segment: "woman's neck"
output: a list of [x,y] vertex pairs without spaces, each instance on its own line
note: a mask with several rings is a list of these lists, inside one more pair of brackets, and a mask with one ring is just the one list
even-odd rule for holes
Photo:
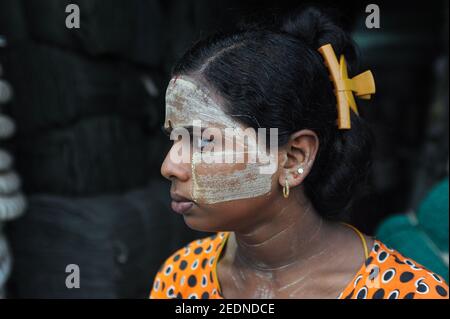
[[250,229],[235,231],[233,241],[235,246],[233,259],[243,267],[260,271],[275,272],[321,255],[326,251],[328,246],[324,240],[328,237],[323,235],[329,233],[329,226],[317,213],[308,199],[299,193],[292,193],[288,199],[280,198],[270,208],[271,212],[263,214],[271,217]]

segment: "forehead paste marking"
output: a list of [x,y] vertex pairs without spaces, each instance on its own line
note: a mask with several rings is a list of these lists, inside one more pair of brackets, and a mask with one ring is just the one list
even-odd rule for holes
[[176,79],[172,79],[169,84],[166,94],[166,112],[165,127],[169,126],[168,121],[170,121],[176,126],[192,126],[193,120],[200,120],[207,125],[216,124],[215,126],[226,127],[239,127],[239,124],[225,113],[220,106],[213,100],[210,92],[205,87],[201,88],[186,77],[181,76]]

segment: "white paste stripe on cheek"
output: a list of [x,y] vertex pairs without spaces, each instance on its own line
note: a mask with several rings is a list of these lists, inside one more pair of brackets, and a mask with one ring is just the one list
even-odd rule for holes
[[[261,165],[258,163],[246,163],[244,169],[236,170],[229,172],[219,172],[214,170],[214,165],[206,164],[202,161],[202,153],[194,152],[192,159],[192,198],[200,203],[211,204],[228,201],[248,198],[252,198],[269,193],[271,189],[272,175],[266,174],[260,174],[259,169]],[[207,174],[198,172],[199,168],[203,171],[209,172]]]

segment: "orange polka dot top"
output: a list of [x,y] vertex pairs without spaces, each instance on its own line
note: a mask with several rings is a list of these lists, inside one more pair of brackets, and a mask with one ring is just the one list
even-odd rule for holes
[[[379,241],[375,240],[366,260],[350,282],[337,298],[346,299],[449,299],[448,287],[443,278],[420,265],[412,260],[405,257],[395,250],[389,248]],[[216,271],[216,266],[224,246],[229,236],[230,232],[220,232],[209,237],[192,242],[177,251],[164,262],[155,277],[150,295],[150,299],[223,299]]]

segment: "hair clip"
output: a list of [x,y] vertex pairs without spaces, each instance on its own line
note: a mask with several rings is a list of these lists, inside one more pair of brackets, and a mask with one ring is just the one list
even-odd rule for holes
[[375,93],[375,82],[371,71],[368,70],[350,79],[348,76],[347,64],[344,55],[341,54],[339,64],[331,44],[327,44],[320,47],[318,50],[321,54],[330,73],[330,78],[333,83],[337,100],[337,107],[338,115],[337,124],[339,129],[351,129],[350,112],[350,108],[358,115],[358,109],[353,94],[354,91],[358,98],[365,99],[370,99],[371,95]]

